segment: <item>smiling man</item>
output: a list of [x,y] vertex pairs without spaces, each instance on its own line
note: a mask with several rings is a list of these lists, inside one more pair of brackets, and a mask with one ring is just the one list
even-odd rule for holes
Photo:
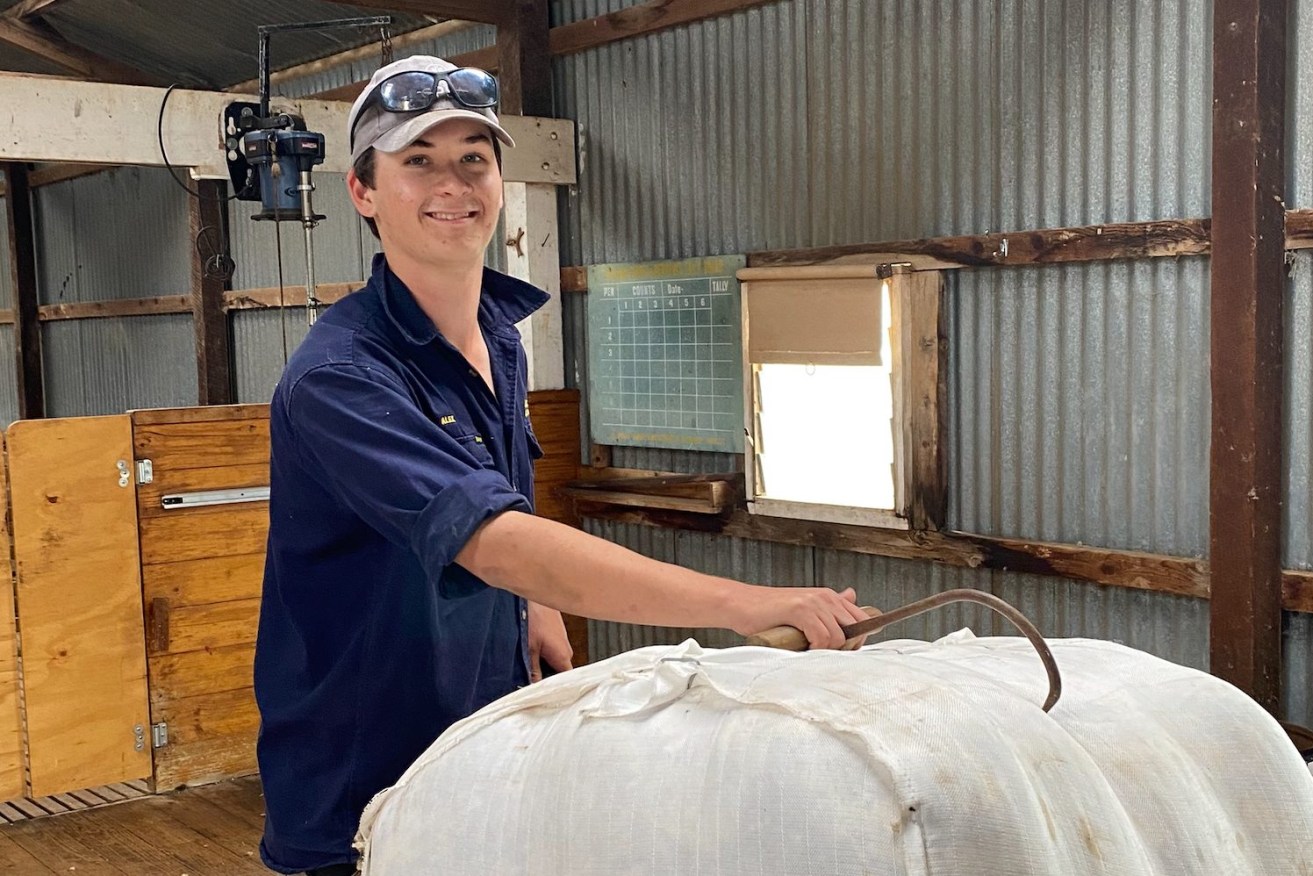
[[352,167],[347,180],[353,203],[382,243],[367,285],[326,311],[291,358],[272,399],[270,528],[255,666],[255,689],[262,720],[257,750],[267,809],[261,856],[275,871],[338,876],[354,872],[353,839],[361,811],[372,795],[392,784],[447,726],[537,678],[540,658],[558,670],[568,669],[572,657],[559,611],[615,621],[681,627],[723,627],[747,634],[786,622],[803,630],[814,647],[840,647],[841,625],[863,618],[850,590],[757,587],[661,563],[533,514],[533,460],[541,454],[527,415],[525,355],[515,325],[548,300],[545,292],[482,266],[503,203],[500,147],[514,145],[495,116],[496,82],[487,73],[418,55],[379,69],[350,112]]

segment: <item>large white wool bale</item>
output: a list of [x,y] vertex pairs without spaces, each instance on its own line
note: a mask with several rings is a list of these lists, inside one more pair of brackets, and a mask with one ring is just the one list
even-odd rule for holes
[[1040,661],[1024,638],[973,638],[965,631],[935,643],[896,641],[849,653],[794,653],[754,648],[704,650],[694,643],[637,650],[526,688],[454,726],[364,812],[359,840],[365,876],[423,876],[427,874],[653,874],[971,874],[1313,874],[1313,778],[1277,723],[1238,690],[1215,678],[1112,643],[1077,639],[1050,642],[1065,682],[1063,698],[1048,715],[1040,707],[1048,687]]

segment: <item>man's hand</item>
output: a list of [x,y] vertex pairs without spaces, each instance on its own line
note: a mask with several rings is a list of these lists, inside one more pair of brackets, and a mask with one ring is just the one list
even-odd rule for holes
[[541,663],[542,659],[559,673],[572,668],[573,651],[569,641],[562,616],[559,611],[528,601],[528,625],[531,683],[539,681],[543,678]]
[[787,625],[795,627],[805,635],[812,649],[828,648],[835,649],[843,647],[845,642],[841,627],[867,619],[867,615],[856,604],[855,592],[852,588],[839,592],[824,587],[794,588],[752,587],[744,599],[738,600],[737,609],[742,619],[732,628],[741,635],[751,635],[776,626]]

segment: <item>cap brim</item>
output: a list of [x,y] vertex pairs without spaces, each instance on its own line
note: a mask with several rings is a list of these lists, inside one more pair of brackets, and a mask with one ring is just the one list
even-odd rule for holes
[[429,130],[448,121],[463,119],[481,123],[493,131],[498,140],[509,147],[514,147],[514,141],[502,127],[476,111],[465,109],[440,109],[420,115],[386,132],[371,144],[377,150],[389,153],[397,152],[408,147]]

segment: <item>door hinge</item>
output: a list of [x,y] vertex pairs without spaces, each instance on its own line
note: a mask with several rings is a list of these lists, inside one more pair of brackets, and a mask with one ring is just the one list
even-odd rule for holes
[[133,727],[134,733],[134,737],[135,743],[133,748],[137,751],[143,751],[145,746],[144,739],[144,727],[140,724],[138,724]]
[[144,459],[136,461],[137,473],[137,484],[142,485],[152,484],[153,480],[153,465],[151,459]]
[[152,742],[152,747],[158,749],[168,745],[168,727],[166,722],[151,724]]

